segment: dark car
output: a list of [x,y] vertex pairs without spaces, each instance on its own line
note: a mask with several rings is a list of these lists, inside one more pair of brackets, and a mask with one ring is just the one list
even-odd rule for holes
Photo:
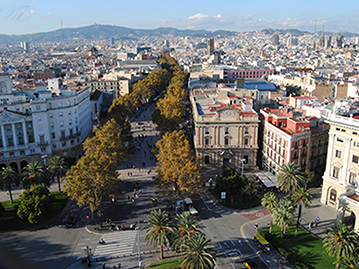
[[245,268],[250,269],[259,268],[256,262],[253,261],[255,260],[250,259],[246,259],[245,261],[244,259],[243,266],[244,264]]
[[74,216],[70,216],[67,221],[66,224],[66,228],[70,228],[73,227],[76,221],[76,217]]

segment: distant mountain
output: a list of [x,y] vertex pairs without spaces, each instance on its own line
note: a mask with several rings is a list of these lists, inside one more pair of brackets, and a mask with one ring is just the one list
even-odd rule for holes
[[210,37],[221,35],[222,36],[227,36],[234,35],[235,32],[221,30],[213,32],[202,30],[181,30],[174,28],[160,28],[148,30],[142,29],[134,29],[118,26],[94,24],[89,26],[74,28],[59,29],[54,31],[39,33],[19,35],[0,35],[0,44],[11,44],[18,43],[22,41],[39,42],[60,42],[77,39],[80,40],[103,40],[112,38],[121,39],[136,39],[145,36],[157,36],[157,37],[169,35],[176,36],[187,36]]
[[[309,34],[313,34],[313,32],[306,31],[302,31],[297,29],[263,29],[262,31],[267,34],[271,35],[275,33],[278,33],[283,35],[287,34],[291,34],[294,36],[299,36]],[[345,37],[352,37],[359,36],[359,34],[348,32],[342,32],[342,35]],[[333,36],[334,34],[338,34],[340,33],[329,32],[325,32],[325,35],[329,35]],[[320,35],[321,33],[321,31],[316,31],[316,33]]]
[[[28,41],[36,43],[39,42],[61,42],[73,40],[104,40],[112,38],[119,39],[127,39],[136,40],[143,36],[148,36],[165,37],[166,35],[177,36],[215,37],[222,36],[220,37],[234,36],[237,32],[232,31],[218,30],[213,32],[205,30],[192,30],[188,29],[184,30],[169,27],[165,28],[163,27],[149,30],[141,29],[134,29],[118,26],[94,24],[89,26],[74,28],[59,29],[54,31],[39,33],[19,35],[8,35],[0,34],[0,45],[5,44],[14,44],[23,41]],[[264,29],[263,32],[267,34],[272,34],[276,32],[283,34],[291,33],[296,36],[307,34],[311,34],[310,32],[293,29]],[[358,36],[358,34],[343,32],[344,36]]]

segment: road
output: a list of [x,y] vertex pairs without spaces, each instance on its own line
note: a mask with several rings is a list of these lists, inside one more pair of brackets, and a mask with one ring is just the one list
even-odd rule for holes
[[[84,249],[90,248],[95,262],[94,268],[101,267],[104,261],[109,265],[121,263],[123,268],[138,268],[139,258],[136,253],[141,252],[141,260],[145,260],[153,256],[153,248],[145,243],[144,221],[151,209],[167,207],[167,201],[159,194],[154,185],[152,178],[155,174],[155,161],[150,155],[151,148],[160,137],[151,121],[151,115],[154,108],[153,104],[133,119],[131,123],[136,149],[131,159],[118,168],[119,175],[125,184],[125,188],[115,198],[117,202],[105,201],[101,207],[103,227],[96,231],[85,228],[90,211],[87,207],[78,207],[73,201],[68,205],[65,211],[48,225],[39,229],[1,235],[0,245],[12,250],[17,254],[41,268],[85,268],[81,261],[86,255]],[[225,210],[208,197],[198,197],[193,200],[205,227],[204,232],[214,245],[218,261],[218,268],[244,268],[242,264],[245,258],[253,258],[262,269],[266,267],[241,236],[240,228],[248,221],[248,216],[238,213]],[[111,231],[110,226],[104,222],[109,217],[116,226],[125,226],[127,231]],[[65,228],[67,220],[71,216],[76,216],[76,222],[73,228]],[[135,224],[141,228],[140,230],[129,230],[130,224]],[[134,189],[143,191],[138,197],[133,197]],[[151,197],[158,197],[158,205],[152,204]],[[101,245],[97,243],[101,237],[106,241],[106,245]],[[135,201],[131,201],[132,196]]]

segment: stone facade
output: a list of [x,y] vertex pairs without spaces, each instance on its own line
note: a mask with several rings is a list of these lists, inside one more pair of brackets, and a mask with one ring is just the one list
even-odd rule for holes
[[192,90],[191,99],[194,110],[194,120],[195,126],[194,143],[197,157],[199,158],[203,173],[209,176],[222,172],[223,167],[230,165],[241,171],[243,165],[243,169],[248,169],[255,168],[257,163],[258,137],[258,131],[259,123],[258,114],[252,108],[251,98],[236,97],[232,91],[227,91],[227,94],[231,100],[227,102],[222,98],[222,102],[218,102],[217,98],[219,91],[226,91],[222,89],[212,90],[214,89],[206,90]]
[[339,214],[339,219],[352,224],[357,231],[359,230],[359,221],[355,221],[356,217],[359,216],[359,144],[359,119],[341,116],[333,114],[328,121],[330,125],[329,136],[328,152],[326,164],[326,169],[323,178],[323,183],[321,201],[322,203],[333,207],[337,209]]

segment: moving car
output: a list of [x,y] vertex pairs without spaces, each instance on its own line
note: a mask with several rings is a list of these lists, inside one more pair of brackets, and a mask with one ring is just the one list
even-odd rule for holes
[[258,248],[259,248],[265,252],[270,252],[271,249],[270,248],[269,242],[261,235],[259,234],[255,234],[254,237],[254,239],[257,244]]
[[259,268],[257,264],[257,263],[250,259],[246,259],[245,261],[244,259],[243,265],[246,267],[244,268],[250,269]]

